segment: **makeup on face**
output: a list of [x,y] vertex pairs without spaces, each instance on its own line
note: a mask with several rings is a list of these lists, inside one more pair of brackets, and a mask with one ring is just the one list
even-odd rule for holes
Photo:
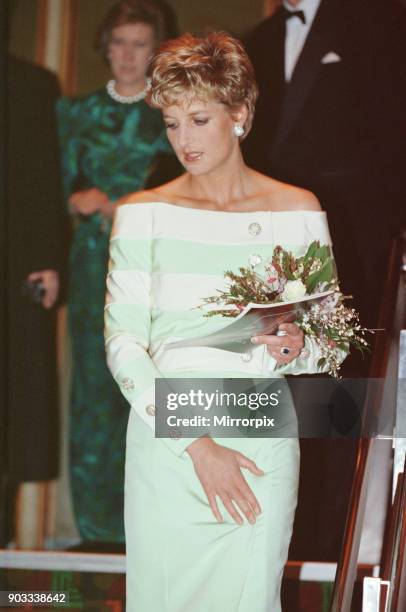
[[168,138],[182,164],[192,173],[206,173],[220,164],[229,154],[236,142],[232,132],[233,121],[228,110],[225,105],[216,101],[200,101],[196,100],[188,104],[177,104],[163,109],[163,115],[167,130]]

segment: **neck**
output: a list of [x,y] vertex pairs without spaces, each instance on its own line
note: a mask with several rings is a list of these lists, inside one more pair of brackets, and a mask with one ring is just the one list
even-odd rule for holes
[[292,8],[296,8],[301,2],[303,0],[287,0],[288,4],[292,6]]
[[117,93],[123,96],[132,96],[137,94],[144,90],[146,86],[146,79],[144,78],[136,83],[132,84],[123,83],[116,80],[115,89]]
[[243,160],[240,148],[238,144],[230,157],[219,167],[208,174],[196,176],[189,174],[188,179],[190,192],[193,198],[201,201],[213,203],[219,208],[226,209],[234,202],[240,201],[247,196],[248,188],[248,169]]

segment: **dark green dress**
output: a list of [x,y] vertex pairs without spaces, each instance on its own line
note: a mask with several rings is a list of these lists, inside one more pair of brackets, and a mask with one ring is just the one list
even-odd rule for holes
[[[75,516],[81,537],[85,540],[119,542],[124,542],[123,509],[123,494],[125,439],[129,408],[106,366],[103,333],[103,317],[105,294],[110,224],[97,213],[89,217],[76,218],[70,257],[70,279],[68,305],[68,317],[73,353],[73,371],[70,420],[70,461],[72,494]],[[59,125],[63,164],[64,187],[66,199],[75,191],[96,187],[105,192],[112,201],[126,194],[143,188],[158,153],[170,151],[160,113],[142,101],[128,105],[114,101],[104,89],[88,96],[79,99],[61,98],[58,103]]]

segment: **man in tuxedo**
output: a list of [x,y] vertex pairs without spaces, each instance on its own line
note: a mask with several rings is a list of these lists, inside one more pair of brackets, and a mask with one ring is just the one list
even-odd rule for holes
[[[275,178],[314,191],[327,213],[342,290],[345,294],[354,295],[354,306],[360,311],[362,324],[369,327],[376,327],[391,238],[398,232],[405,221],[404,213],[405,183],[403,176],[406,163],[404,109],[406,87],[402,64],[405,57],[405,9],[391,0],[285,0],[280,8],[253,31],[245,43],[254,67],[259,87],[259,96],[253,127],[245,142],[245,159],[249,165]],[[298,509],[291,551],[292,558],[336,560],[339,554],[352,476],[356,442],[341,440],[302,440],[302,467]],[[344,375],[366,375],[366,363],[351,357],[343,370]]]
[[280,9],[256,28],[247,40],[247,49],[254,66],[260,91],[253,128],[245,143],[245,158],[249,165],[275,178],[307,188],[316,193],[328,215],[343,292],[354,295],[355,304],[361,312],[364,325],[376,328],[379,303],[391,235],[401,229],[401,199],[405,192],[405,184],[400,182],[400,170],[405,165],[403,109],[406,91],[402,65],[405,56],[404,31],[405,9],[390,0],[285,0]]

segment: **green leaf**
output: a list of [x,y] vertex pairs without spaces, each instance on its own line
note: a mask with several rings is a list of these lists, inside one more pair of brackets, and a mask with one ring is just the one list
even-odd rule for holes
[[306,261],[311,258],[314,258],[315,254],[320,246],[320,242],[316,240],[310,244],[304,256],[304,260]]
[[308,293],[311,294],[314,290],[317,285],[322,282],[331,282],[334,277],[334,271],[333,260],[331,257],[325,261],[320,269],[310,274],[306,282],[306,288]]
[[328,258],[331,257],[331,251],[329,246],[327,245],[323,245],[316,250],[315,257],[319,259],[323,262]]

